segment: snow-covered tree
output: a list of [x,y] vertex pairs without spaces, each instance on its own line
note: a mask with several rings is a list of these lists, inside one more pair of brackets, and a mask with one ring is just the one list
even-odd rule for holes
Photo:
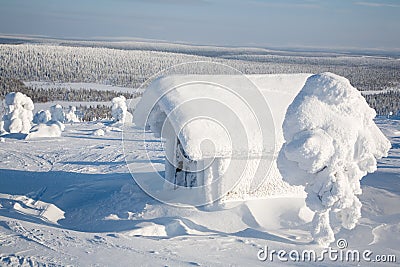
[[283,132],[286,143],[282,147],[278,163],[283,179],[293,185],[303,185],[307,194],[306,203],[309,208],[315,212],[313,223],[313,236],[315,241],[322,245],[327,245],[334,241],[334,233],[342,228],[353,229],[361,216],[361,203],[357,196],[362,193],[360,185],[360,179],[369,172],[374,172],[377,167],[377,159],[386,156],[391,144],[375,124],[373,120],[376,114],[369,106],[358,90],[353,87],[347,79],[331,73],[324,73],[311,76],[288,109],[283,125]]
[[65,114],[61,105],[57,104],[50,107],[51,119],[53,121],[57,121],[63,123],[65,120]]
[[74,106],[70,106],[70,109],[68,113],[66,114],[65,115],[65,121],[68,122],[79,122],[79,120],[75,112],[76,112],[76,107]]
[[51,120],[51,114],[49,110],[40,110],[34,115],[33,119],[33,123],[37,124],[46,123]]
[[112,103],[113,103],[111,113],[113,118],[115,122],[127,123],[131,123],[132,121],[132,114],[127,110],[126,99],[124,96],[121,96],[113,98]]
[[5,95],[6,113],[2,118],[1,129],[2,131],[12,133],[28,133],[31,128],[31,124],[33,117],[33,113],[34,105],[31,99],[27,96],[19,92],[13,92]]

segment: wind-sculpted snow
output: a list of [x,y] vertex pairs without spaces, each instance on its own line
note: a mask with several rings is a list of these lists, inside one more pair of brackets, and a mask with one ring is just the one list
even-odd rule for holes
[[0,123],[0,132],[17,133],[28,133],[31,127],[31,123],[33,118],[33,112],[34,106],[32,100],[27,96],[19,92],[12,92],[7,94],[5,98],[6,108],[6,113]]
[[361,203],[356,195],[361,195],[360,181],[362,177],[377,170],[377,160],[385,156],[390,148],[390,143],[374,123],[375,111],[369,107],[359,91],[353,87],[347,79],[331,73],[323,73],[309,77],[303,88],[289,107],[283,125],[284,138],[286,142],[282,148],[278,162],[283,178],[292,185],[304,185],[307,193],[306,205],[315,212],[313,223],[313,237],[316,242],[323,245],[327,245],[334,241],[334,231],[338,231],[342,227],[349,229],[354,228],[361,216]]

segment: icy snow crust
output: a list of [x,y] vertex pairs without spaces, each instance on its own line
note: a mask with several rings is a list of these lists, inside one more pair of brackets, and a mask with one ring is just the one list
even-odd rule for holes
[[[342,227],[349,229],[353,229],[361,216],[361,203],[357,196],[361,194],[360,179],[367,174],[377,170],[377,160],[387,155],[391,145],[387,139],[374,123],[375,111],[369,107],[367,103],[358,90],[354,88],[346,78],[330,73],[324,73],[311,76],[288,109],[283,125],[283,132],[286,142],[283,147],[278,162],[283,179],[293,185],[304,185],[307,193],[306,203],[309,208],[316,212],[314,219],[314,238],[319,244],[326,245],[334,241],[334,231],[338,231]],[[330,214],[335,215],[330,220]]]

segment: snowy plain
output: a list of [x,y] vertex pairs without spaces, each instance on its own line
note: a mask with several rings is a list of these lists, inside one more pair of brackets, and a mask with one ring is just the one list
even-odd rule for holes
[[[164,159],[160,140],[150,133],[145,134],[133,127],[123,129],[129,133],[129,143],[132,149],[143,152],[126,159],[121,142],[122,136],[121,129],[100,121],[68,124],[60,138],[29,140],[6,138],[0,145],[0,263],[6,266],[35,265],[113,266],[117,265],[130,266],[264,266],[271,263],[269,258],[265,263],[256,256],[262,247],[277,250],[309,250],[322,251],[321,247],[311,242],[310,223],[313,214],[305,205],[304,196],[275,196],[226,204],[226,208],[212,211],[200,208],[179,208],[160,203],[144,193],[133,180],[125,160],[145,169],[152,163],[162,171]],[[398,205],[400,197],[400,120],[379,117],[374,121],[393,144],[388,157],[378,161],[378,171],[361,179],[363,193],[360,197],[363,207],[359,225],[354,230],[343,230],[335,237],[347,239],[349,249],[372,250],[373,254],[400,255],[400,211]],[[276,265],[308,265],[310,262],[282,262],[275,258],[272,263]],[[343,265],[343,262],[325,260],[313,264],[327,266]],[[350,265],[367,265],[376,266],[376,262],[351,262]],[[104,136],[93,135],[99,129],[104,130]],[[272,103],[278,110],[279,103],[278,99]],[[395,265],[395,263],[379,263],[383,266]]]

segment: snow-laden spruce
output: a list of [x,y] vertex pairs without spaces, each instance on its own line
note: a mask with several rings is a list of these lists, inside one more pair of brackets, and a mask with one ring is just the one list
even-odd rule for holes
[[65,114],[63,110],[63,107],[59,104],[57,104],[50,107],[51,119],[53,121],[57,121],[62,123],[65,122]]
[[3,134],[5,132],[12,133],[28,133],[31,128],[31,124],[33,117],[33,113],[34,105],[30,97],[22,93],[18,92],[12,92],[5,95],[6,112],[3,116],[2,120],[0,123],[0,130]]
[[292,185],[304,185],[307,196],[306,202],[308,207],[315,212],[313,223],[313,236],[315,241],[322,245],[327,245],[334,241],[334,232],[339,231],[341,227],[353,229],[361,216],[361,203],[357,197],[362,192],[360,186],[360,179],[368,173],[374,172],[377,168],[377,159],[386,156],[391,144],[374,123],[375,111],[369,107],[359,91],[351,85],[347,79],[331,73],[323,73],[309,77],[303,88],[288,108],[283,125],[284,138],[286,142],[282,148],[278,163],[284,179]]
[[111,111],[113,119],[115,122],[124,123],[132,123],[132,114],[127,110],[126,99],[125,97],[121,95],[121,96],[113,98],[112,101],[112,111]]

